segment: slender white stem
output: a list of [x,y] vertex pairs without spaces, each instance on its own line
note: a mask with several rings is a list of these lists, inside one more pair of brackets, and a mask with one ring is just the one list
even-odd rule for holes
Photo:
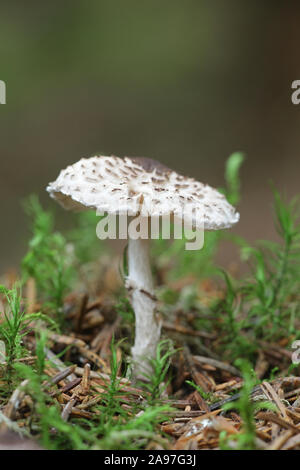
[[135,378],[141,378],[144,373],[148,374],[152,372],[148,361],[155,356],[157,345],[160,339],[161,323],[156,317],[155,313],[156,301],[155,303],[152,277],[149,256],[149,240],[141,239],[133,239],[129,238],[128,245],[128,272],[127,285],[130,295],[131,303],[135,313],[135,342],[132,349],[133,369],[133,374]]

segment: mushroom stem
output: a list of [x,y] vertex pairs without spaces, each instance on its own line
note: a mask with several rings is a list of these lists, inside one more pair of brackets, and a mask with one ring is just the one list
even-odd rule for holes
[[129,291],[132,305],[135,315],[135,342],[132,348],[133,370],[133,377],[145,379],[144,375],[151,374],[152,369],[148,359],[155,358],[156,350],[160,337],[161,323],[156,316],[155,311],[156,303],[154,293],[151,269],[149,257],[149,239],[135,239],[129,238],[128,243],[128,270],[127,287]]

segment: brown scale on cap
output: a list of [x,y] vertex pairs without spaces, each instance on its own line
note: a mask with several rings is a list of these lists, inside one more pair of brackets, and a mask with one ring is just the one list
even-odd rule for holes
[[158,161],[149,158],[143,157],[126,157],[128,158],[134,163],[135,163],[144,169],[146,172],[151,173],[155,170],[157,170],[157,172],[161,172],[161,174],[167,174],[171,172],[172,172],[172,170]]

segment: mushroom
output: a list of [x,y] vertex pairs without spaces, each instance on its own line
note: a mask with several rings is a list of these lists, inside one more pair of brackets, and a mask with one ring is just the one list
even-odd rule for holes
[[[128,217],[140,217],[139,223],[147,228],[148,222],[166,216],[181,219],[183,206],[189,204],[201,209],[201,216],[195,219],[194,215],[190,215],[190,225],[207,230],[216,230],[230,227],[239,220],[239,215],[222,194],[216,190],[191,178],[180,175],[155,160],[135,157],[95,156],[90,158],[85,158],[61,171],[56,181],[49,184],[47,190],[52,198],[59,202],[64,208],[73,210],[92,209],[114,215],[122,214]],[[128,230],[128,275],[126,283],[135,316],[135,342],[132,348],[133,374],[136,378],[152,372],[149,362],[155,355],[161,332],[161,321],[156,312],[156,304],[149,257],[149,235],[139,237]]]

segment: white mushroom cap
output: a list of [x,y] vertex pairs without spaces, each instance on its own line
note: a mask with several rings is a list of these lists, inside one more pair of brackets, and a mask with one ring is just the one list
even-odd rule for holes
[[197,227],[209,230],[216,230],[230,227],[239,221],[239,213],[229,204],[224,195],[213,188],[197,181],[193,178],[182,176],[154,160],[143,158],[136,158],[109,156],[95,156],[90,158],[84,158],[62,170],[56,180],[48,185],[47,190],[52,198],[56,199],[64,208],[73,210],[94,209],[102,212],[115,213],[123,213],[133,216],[140,214],[156,217],[170,215],[175,216],[181,214],[183,209],[187,205],[192,205],[200,209],[201,220],[192,220]]

